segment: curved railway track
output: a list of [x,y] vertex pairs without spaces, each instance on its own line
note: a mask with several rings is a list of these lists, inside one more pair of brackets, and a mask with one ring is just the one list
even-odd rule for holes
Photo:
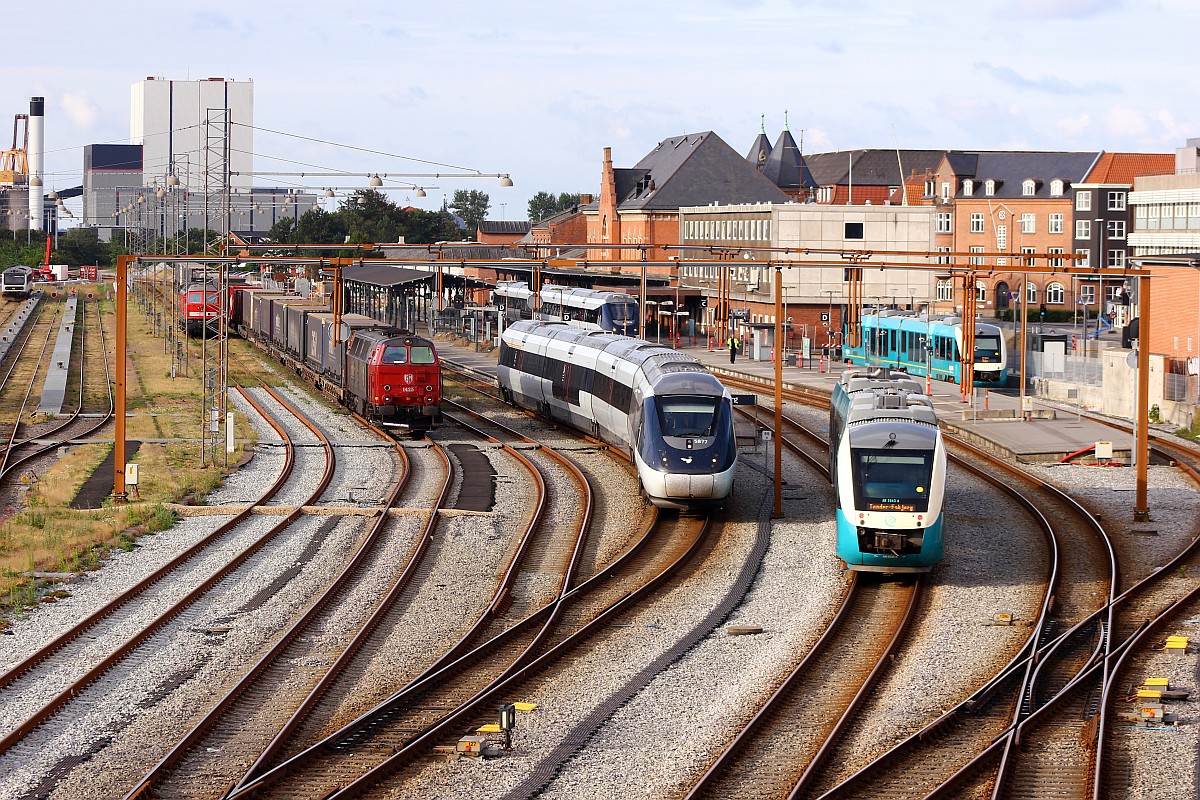
[[[405,767],[437,747],[452,746],[466,726],[492,720],[491,702],[511,691],[516,682],[529,679],[591,636],[657,582],[665,579],[668,568],[699,543],[702,521],[657,518],[635,545],[596,575],[581,582],[572,576],[583,548],[582,536],[554,534],[574,542],[570,563],[561,570],[556,598],[514,621],[490,639],[397,694],[393,699],[307,753],[312,775],[299,784],[285,774],[297,765],[284,764],[278,771],[239,789],[229,797],[254,796],[267,790],[273,796],[283,792],[326,793],[330,796],[357,796],[385,780],[391,786],[403,781]],[[329,776],[329,759],[351,760],[351,750],[375,764]],[[495,439],[498,421],[489,416],[485,423],[473,422]],[[436,684],[458,684],[438,689]],[[406,705],[412,713],[403,714]]]
[[[165,600],[156,599],[153,593],[169,576],[182,575],[205,554],[225,545],[226,541],[253,512],[251,505],[198,542],[5,672],[0,678],[0,687],[8,694],[22,693],[36,697],[37,711],[23,720],[6,721],[6,733],[0,740],[0,753],[5,752],[73,701],[90,685],[115,666],[129,657],[167,624],[276,537],[302,513],[298,506],[269,531],[224,560],[224,565],[195,584],[181,597],[160,611],[155,606]],[[293,465],[292,445],[281,425],[272,419],[249,395],[243,394],[275,428],[286,443],[287,457],[280,476],[255,505],[261,504],[278,495],[288,481]],[[125,614],[137,604],[152,608],[150,619],[135,625],[132,635],[122,628]],[[334,465],[331,455],[327,460],[325,473],[311,498],[319,497],[332,478]]]
[[[409,457],[399,445],[395,449],[402,462],[402,475],[352,558],[330,584],[256,662],[125,797],[204,797],[213,784],[230,786],[271,758],[305,727],[341,704],[357,685],[353,677],[386,644],[389,631],[399,624],[402,610],[397,608],[430,545],[440,510],[454,475],[441,448],[432,449],[443,470],[440,495],[410,547],[407,563],[374,604],[374,610],[337,653],[329,651],[329,633],[338,629],[337,619],[355,596],[358,586],[372,570],[388,569],[380,560],[389,533],[389,516],[413,476]],[[295,664],[330,664],[326,670],[310,668],[297,677]]]
[[[1103,651],[1108,623],[1108,601],[1116,586],[1116,561],[1109,538],[1092,515],[1058,490],[972,448],[957,447],[950,460],[1017,497],[1018,493],[994,477],[997,469],[1020,478],[1024,492],[1035,493],[1035,500],[1020,499],[1034,519],[1041,518],[1050,541],[1072,542],[1068,558],[1053,544],[1054,564],[1051,569],[1041,617],[1036,626],[1038,635],[1027,644],[1026,657],[1015,660],[966,704],[978,716],[987,704],[991,724],[955,726],[951,715],[945,715],[877,761],[839,785],[831,786],[830,775],[806,772],[806,785],[795,787],[793,796],[812,796],[824,790],[824,796],[920,796],[914,785],[924,785],[931,792],[954,778],[957,767],[991,745],[991,737],[979,735],[947,736],[948,729],[989,730],[994,737],[1004,737],[1014,724],[1030,716],[1062,690]],[[926,747],[916,748],[911,742],[927,742],[934,730],[949,747],[939,746],[935,755]],[[820,407],[821,399],[807,395],[788,398]],[[895,752],[908,747],[915,753],[897,765]],[[888,788],[890,777],[906,789]],[[747,381],[746,388],[762,390],[760,386]],[[1028,771],[1016,766],[1013,771]],[[887,758],[888,766],[879,766]]]

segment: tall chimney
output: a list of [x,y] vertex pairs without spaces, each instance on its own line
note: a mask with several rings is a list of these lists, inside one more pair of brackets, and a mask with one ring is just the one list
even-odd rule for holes
[[41,231],[43,214],[44,134],[44,97],[32,97],[30,101],[30,109],[28,121],[29,144],[27,154],[29,173],[29,229]]

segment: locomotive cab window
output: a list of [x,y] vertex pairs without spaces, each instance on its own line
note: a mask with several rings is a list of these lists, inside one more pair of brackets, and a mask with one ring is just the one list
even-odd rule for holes
[[932,451],[901,451],[881,449],[852,448],[852,464],[858,478],[854,482],[857,506],[862,509],[884,511],[925,511],[928,507],[929,488],[932,477],[933,455]]
[[409,348],[409,359],[411,363],[416,364],[427,365],[435,363],[435,357],[433,348],[429,346],[414,345]]
[[408,348],[403,345],[387,345],[384,349],[381,359],[381,363],[388,364],[403,364],[408,362]]
[[714,435],[717,408],[720,398],[714,397],[680,396],[664,396],[659,398],[658,413],[662,430],[664,436],[686,437],[700,437]]

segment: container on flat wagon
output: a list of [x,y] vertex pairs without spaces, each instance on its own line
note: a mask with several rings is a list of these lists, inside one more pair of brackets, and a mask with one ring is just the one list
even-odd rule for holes
[[272,315],[271,340],[275,346],[281,350],[285,350],[287,343],[287,327],[289,320],[288,310],[293,307],[312,306],[313,302],[306,297],[293,296],[272,299]]
[[352,313],[342,315],[341,320],[344,326],[343,335],[339,336],[335,345],[334,316],[333,312],[310,312],[305,316],[306,336],[306,362],[315,372],[340,381],[344,365],[345,346],[349,333],[358,328],[381,327],[378,321],[364,315]]
[[277,291],[255,291],[251,300],[249,329],[254,339],[270,341],[271,321],[271,301],[276,298],[286,296],[282,293]]
[[307,341],[305,330],[306,317],[310,313],[329,312],[329,307],[310,299],[306,304],[289,304],[286,308],[286,316],[287,316],[285,349],[288,354],[299,359],[304,360]]

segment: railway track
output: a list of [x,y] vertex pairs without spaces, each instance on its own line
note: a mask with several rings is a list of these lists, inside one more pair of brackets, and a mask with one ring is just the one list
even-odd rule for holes
[[[39,457],[54,452],[60,447],[74,440],[91,436],[110,422],[114,409],[108,348],[98,306],[84,303],[82,311],[85,320],[80,333],[78,386],[76,406],[67,417],[39,425],[33,435],[18,439],[16,435],[20,426],[15,426],[0,463],[0,481],[12,481],[23,473],[19,470],[31,467]],[[102,366],[102,381],[105,406],[86,416],[84,410],[87,391],[99,381],[88,379],[88,368],[97,363]],[[95,325],[98,341],[93,347],[99,351],[99,359],[89,351],[88,326],[88,305],[95,306]],[[21,415],[26,411],[22,404]]]
[[[209,797],[213,784],[230,786],[272,758],[291,741],[328,722],[329,716],[354,692],[366,664],[379,653],[404,614],[401,605],[432,541],[439,513],[454,475],[441,448],[431,449],[442,473],[440,493],[416,536],[411,537],[406,565],[391,579],[370,581],[372,572],[390,572],[388,538],[398,536],[391,513],[408,485],[413,469],[403,447],[394,449],[402,462],[401,476],[354,554],[334,580],[276,640],[257,661],[125,797]],[[374,608],[345,641],[331,648],[330,639],[339,640],[347,607],[365,600]],[[364,598],[360,591],[363,583],[381,587],[383,595]],[[311,665],[297,672],[295,664]]]
[[[0,675],[0,687],[10,699],[23,698],[19,704],[10,702],[3,718],[4,737],[0,739],[0,754],[10,750],[55,715],[83,696],[85,690],[135,653],[188,608],[275,538],[302,513],[298,506],[262,536],[241,531],[253,510],[251,505],[148,576]],[[287,457],[279,477],[255,505],[261,505],[280,495],[293,471],[293,446],[281,425],[262,412],[286,443]],[[195,574],[202,560],[227,547],[235,549],[232,557],[224,556],[215,572]],[[333,476],[333,460],[328,458],[325,473],[310,496],[318,498]],[[167,585],[181,580],[189,585],[183,593]],[[34,713],[25,715],[12,709],[35,707]]]
[[[255,796],[257,792],[327,793],[331,796],[357,796],[386,780],[388,787],[405,782],[408,768],[420,763],[431,750],[451,748],[463,731],[492,720],[492,700],[516,690],[511,687],[562,661],[560,654],[580,645],[635,600],[633,595],[658,581],[668,566],[698,543],[703,521],[673,517],[668,521],[659,518],[633,547],[595,576],[581,581],[568,576],[561,582],[558,596],[442,670],[446,674],[430,676],[429,686],[416,685],[400,693],[388,704],[327,741],[311,755],[313,779],[323,781],[317,786],[288,779],[285,774],[266,775],[262,781],[241,788],[230,797]],[[334,757],[349,760],[350,749],[373,752],[378,764],[355,777],[352,769],[329,781],[327,760]],[[432,724],[416,715],[401,718],[403,703],[417,703],[428,717],[443,717]],[[451,681],[462,687],[448,695],[434,694],[434,681]],[[490,414],[486,423],[472,422],[496,439],[495,416]],[[583,547],[577,543],[571,561],[577,563]],[[484,664],[498,658],[499,668]],[[475,669],[474,675],[462,672],[463,668]]]
[[[1055,546],[1055,567],[1051,570],[1042,617],[1036,627],[1038,634],[1027,646],[1039,659],[1015,660],[983,690],[985,694],[966,700],[972,713],[978,715],[986,699],[990,724],[975,724],[976,731],[986,729],[998,738],[1054,698],[1098,656],[1097,640],[1103,642],[1109,621],[1106,609],[1116,585],[1116,561],[1109,539],[1095,518],[1056,489],[1014,470],[1008,475],[1020,477],[1026,492],[1037,492],[1036,500],[1021,500],[1036,519],[1043,508],[1046,518],[1056,520],[1057,532],[1047,519],[1044,528],[1052,541],[1071,541],[1070,557],[1059,558]],[[957,766],[968,761],[991,744],[989,737],[947,736],[952,717],[945,715],[903,744],[911,746],[915,754],[899,763],[890,760],[885,767],[870,766],[839,784],[828,774],[807,770],[805,784],[793,788],[793,796],[919,796],[918,784],[933,792],[955,778]],[[979,452],[958,447],[951,457],[951,462],[997,484],[994,473],[1012,468]],[[912,745],[913,740],[924,744],[934,730],[950,747],[929,748]],[[789,398],[819,407],[821,399],[805,396]],[[890,775],[906,787],[904,792],[888,785]],[[746,388],[763,390],[752,383],[745,383]],[[986,466],[972,465],[984,458]]]

